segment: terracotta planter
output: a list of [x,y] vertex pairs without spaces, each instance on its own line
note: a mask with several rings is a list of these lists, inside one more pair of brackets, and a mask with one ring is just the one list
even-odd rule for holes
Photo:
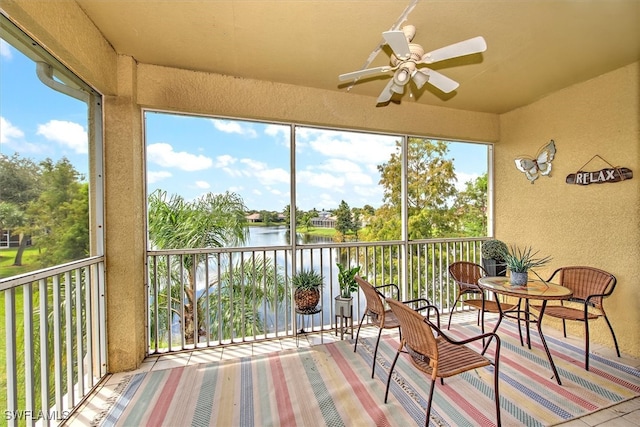
[[315,309],[320,299],[320,294],[319,289],[309,289],[311,290],[296,289],[294,293],[294,299],[296,307],[299,311],[311,311]]

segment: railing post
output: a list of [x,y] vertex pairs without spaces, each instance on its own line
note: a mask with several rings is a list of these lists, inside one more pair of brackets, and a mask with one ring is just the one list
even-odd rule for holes
[[18,417],[17,396],[17,381],[16,328],[15,293],[15,287],[5,291],[5,301],[6,349],[7,408],[13,416],[9,416],[7,421],[9,426],[16,426]]

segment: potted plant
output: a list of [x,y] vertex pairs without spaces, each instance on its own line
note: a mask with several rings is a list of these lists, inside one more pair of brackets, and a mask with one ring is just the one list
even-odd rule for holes
[[506,276],[505,254],[508,253],[508,247],[504,242],[496,239],[492,239],[483,242],[481,247],[482,261],[483,266],[489,276]]
[[505,255],[505,262],[510,272],[510,283],[519,286],[526,286],[528,279],[528,270],[545,265],[552,259],[548,256],[541,258],[535,258],[538,252],[539,251],[533,252],[532,247],[525,247],[524,249],[520,249],[512,245],[510,249]]
[[323,283],[323,279],[320,274],[311,269],[307,270],[303,269],[292,277],[291,281],[294,289],[294,299],[297,311],[302,312],[313,312],[316,308],[320,299],[320,288]]
[[358,285],[355,279],[355,277],[360,270],[361,266],[351,267],[347,267],[338,262],[337,265],[339,270],[338,279],[340,290],[340,294],[335,297],[335,314],[337,315],[342,313],[346,316],[350,316],[350,309],[353,297],[352,298],[352,293],[358,290]]

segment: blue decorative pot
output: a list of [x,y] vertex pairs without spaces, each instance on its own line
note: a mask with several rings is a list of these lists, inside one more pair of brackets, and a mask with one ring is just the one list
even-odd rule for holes
[[515,272],[511,271],[510,274],[510,282],[512,285],[519,286],[526,286],[528,281],[528,273],[526,272]]

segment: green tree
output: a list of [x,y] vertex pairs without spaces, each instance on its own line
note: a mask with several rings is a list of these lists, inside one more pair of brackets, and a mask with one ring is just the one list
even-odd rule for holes
[[20,247],[16,254],[13,265],[18,266],[22,266],[22,254],[24,249],[21,245],[26,244],[26,240],[22,231],[22,227],[26,224],[26,214],[19,206],[14,203],[2,201],[0,201],[0,230],[13,232],[15,234],[16,232],[20,233]]
[[315,217],[312,211],[308,211],[310,212],[305,212],[302,216],[298,225],[301,227],[304,227],[307,232],[308,232],[312,224],[312,218],[314,218]]
[[[456,192],[454,183],[456,179],[452,160],[447,158],[448,148],[445,142],[413,137],[408,140],[407,195],[409,226],[409,239],[418,239],[451,236],[455,230],[455,222],[450,204]],[[402,202],[402,147],[399,140],[396,144],[396,152],[392,154],[388,162],[378,166],[381,177],[380,183],[384,189],[383,196],[384,206],[376,211],[376,217],[370,223],[372,237],[376,240],[400,238],[400,217]]]
[[80,182],[83,177],[65,157],[55,163],[49,158],[40,163],[42,191],[36,201],[30,202],[27,212],[31,223],[30,227],[32,236],[37,239],[36,244],[41,251],[40,262],[43,266],[50,266],[86,257],[89,253],[89,219],[88,184]]
[[473,180],[465,183],[465,190],[458,193],[454,204],[454,211],[457,217],[458,227],[461,235],[475,237],[487,235],[487,173]]
[[363,214],[370,216],[374,215],[375,214],[375,210],[371,205],[367,204],[363,206],[361,210]]
[[336,217],[336,223],[335,228],[341,235],[341,239],[344,243],[347,233],[353,230],[354,226],[351,210],[348,204],[343,200],[342,200],[337,210],[334,212]]
[[9,203],[10,207],[6,205],[3,209],[0,227],[6,231],[16,232],[20,233],[20,240],[19,247],[14,260],[14,265],[18,266],[22,265],[22,256],[29,236],[27,226],[29,222],[26,213],[27,208],[30,203],[38,198],[41,192],[40,179],[41,172],[39,166],[30,159],[21,157],[17,153],[10,157],[0,154],[0,200],[4,203]]
[[[222,329],[227,339],[233,335],[232,327],[245,326],[244,333],[253,334],[252,325],[263,326],[260,322],[253,322],[251,307],[252,301],[266,299],[271,302],[283,298],[282,282],[269,261],[256,260],[257,265],[248,265],[246,261],[239,264],[228,258],[222,274],[211,279],[200,293],[197,288],[197,272],[210,268],[209,261],[204,255],[194,254],[171,258],[169,265],[159,266],[158,271],[170,271],[170,283],[166,284],[168,291],[159,296],[159,306],[166,307],[166,299],[171,298],[172,313],[161,314],[171,320],[175,314],[183,313],[182,321],[187,343],[194,343],[198,334],[207,329],[206,321],[207,316],[211,319],[210,330]],[[149,238],[153,249],[180,249],[237,246],[247,240],[247,233],[244,202],[240,196],[234,193],[215,195],[210,193],[190,203],[177,195],[167,196],[166,192],[158,190],[149,196]]]
[[[287,205],[286,205],[282,212],[285,218],[285,222],[288,228],[289,227],[290,227],[291,220],[290,213],[291,206],[289,204]],[[296,219],[296,223],[300,222],[303,212],[296,207],[295,215]]]
[[352,216],[352,227],[351,231],[353,232],[356,240],[358,240],[359,236],[359,232],[362,227],[362,218],[364,214],[363,209],[353,207],[351,212]]
[[262,220],[262,221],[265,225],[269,225],[275,221],[278,215],[274,213],[269,211],[263,210],[261,211],[260,212],[260,216]]

